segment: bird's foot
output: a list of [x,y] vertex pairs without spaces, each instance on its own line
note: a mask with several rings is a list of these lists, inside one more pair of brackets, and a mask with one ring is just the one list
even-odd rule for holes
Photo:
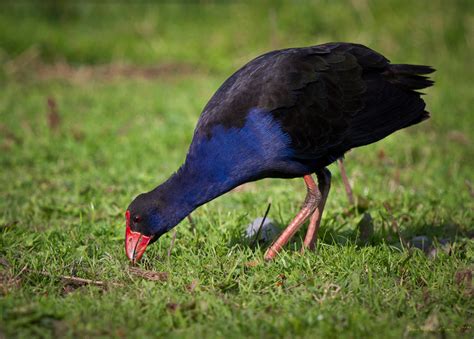
[[317,185],[314,181],[311,175],[305,175],[304,178],[307,188],[307,193],[304,204],[300,211],[295,217],[292,221],[273,244],[268,249],[265,254],[264,258],[268,261],[274,259],[278,253],[288,242],[302,225],[311,215],[315,209],[318,205],[321,199],[321,194]]

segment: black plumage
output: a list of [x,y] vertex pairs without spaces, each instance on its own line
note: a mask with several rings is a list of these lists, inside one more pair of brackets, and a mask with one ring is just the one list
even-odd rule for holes
[[[267,53],[249,62],[224,82],[205,107],[198,122],[185,162],[181,168],[164,183],[150,192],[139,195],[130,205],[127,211],[126,253],[132,261],[139,260],[147,245],[172,228],[196,208],[243,183],[267,177],[303,177],[307,187],[307,195],[303,208],[265,255],[266,260],[274,258],[288,240],[309,217],[310,221],[303,248],[311,248],[314,243],[331,182],[330,172],[325,168],[352,148],[375,142],[398,130],[420,122],[429,117],[419,91],[434,84],[426,75],[435,70],[428,66],[392,64],[382,55],[362,45],[347,43],[329,43],[312,47],[284,49]],[[311,173],[316,173],[319,185],[314,182]]]
[[429,117],[428,113],[424,110],[425,104],[417,90],[431,86],[433,82],[424,75],[435,71],[430,66],[423,66],[392,64],[382,55],[362,45],[347,43],[330,43],[311,47],[286,49],[270,52],[256,58],[244,66],[229,78],[214,95],[204,109],[196,129],[196,133],[205,133],[209,138],[212,133],[212,128],[217,125],[240,128],[244,125],[248,112],[253,108],[259,108],[271,113],[290,137],[296,158],[302,161],[318,161],[318,166],[324,167],[352,148],[372,143],[400,129],[417,123]]

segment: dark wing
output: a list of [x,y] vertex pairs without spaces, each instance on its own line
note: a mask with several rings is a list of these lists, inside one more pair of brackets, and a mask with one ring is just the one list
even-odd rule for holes
[[223,125],[228,128],[235,127],[243,127],[248,113],[253,108],[260,108],[270,112],[278,108],[287,107],[293,107],[299,99],[296,91],[301,89],[317,79],[316,69],[327,69],[327,63],[322,59],[306,60],[310,55],[314,56],[328,54],[330,50],[322,46],[317,46],[310,48],[299,48],[274,51],[258,57],[244,66],[227,79],[213,96],[205,107],[202,113],[196,128],[196,132],[209,134],[215,125]]
[[[364,108],[365,103],[364,97],[368,89],[367,84],[363,77],[365,73],[380,73],[388,64],[388,60],[381,55],[360,45],[335,43],[324,45],[331,52],[318,56],[308,55],[307,57],[315,66],[315,79],[299,88],[293,88],[292,92],[297,94],[298,99],[293,106],[274,109],[274,115],[281,123],[283,129],[291,136],[296,157],[302,159],[316,159],[327,158],[326,162],[330,163],[339,157],[350,148],[350,128],[353,121]],[[324,67],[319,66],[324,62]]]
[[425,104],[408,80],[419,77],[417,84],[426,78],[414,74],[415,70],[411,70],[408,75],[403,75],[394,68],[385,57],[362,45],[342,43],[333,43],[305,48],[296,48],[270,52],[255,59],[243,67],[227,80],[210,100],[203,112],[195,132],[210,135],[214,126],[218,124],[228,127],[242,127],[251,108],[259,108],[270,112],[281,124],[282,129],[291,137],[295,158],[306,160],[326,159],[321,161],[330,163],[350,148],[370,143],[380,139],[396,130],[421,121]]

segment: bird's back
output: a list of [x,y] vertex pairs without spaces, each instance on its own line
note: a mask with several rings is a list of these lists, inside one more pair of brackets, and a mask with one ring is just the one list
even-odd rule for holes
[[257,109],[268,114],[278,123],[285,134],[289,136],[292,158],[311,167],[323,167],[340,157],[349,149],[377,141],[399,129],[418,123],[429,116],[425,109],[425,104],[417,90],[430,86],[433,82],[424,76],[434,70],[428,66],[393,65],[382,55],[362,45],[343,43],[330,43],[317,46],[274,51],[258,57],[247,64],[227,79],[205,107],[196,128],[195,138],[212,138],[213,130],[218,126],[225,129],[241,129],[247,122],[249,113]]

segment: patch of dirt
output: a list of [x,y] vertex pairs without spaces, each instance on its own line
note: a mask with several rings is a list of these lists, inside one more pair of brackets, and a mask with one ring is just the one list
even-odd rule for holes
[[18,274],[14,274],[9,263],[5,258],[1,257],[0,260],[0,295],[7,295],[10,290],[21,287],[21,274],[25,271],[26,267],[21,270]]
[[0,271],[0,295],[4,296],[8,294],[11,289],[18,288],[20,287],[20,279],[16,279],[8,272],[4,271]]
[[93,80],[108,81],[119,79],[142,79],[151,80],[161,78],[174,78],[196,74],[200,74],[207,73],[203,69],[192,64],[181,62],[174,62],[162,63],[154,65],[144,66],[119,63],[114,63],[98,65],[72,65],[66,62],[56,62],[51,64],[43,62],[40,58],[38,51],[32,47],[13,59],[3,64],[3,70],[6,74],[14,78],[19,79],[32,78],[42,80],[58,79],[78,83],[88,82]]
[[207,306],[201,304],[196,306],[196,301],[191,301],[188,303],[184,303],[180,304],[172,302],[170,302],[165,305],[165,309],[170,313],[174,313],[179,310],[182,312],[186,312],[195,310],[197,306],[200,306],[201,311],[207,309]]
[[455,274],[455,282],[458,287],[463,291],[464,295],[470,297],[474,296],[473,274],[473,270],[468,268],[466,269],[458,270]]
[[16,145],[21,144],[22,140],[13,133],[5,124],[1,123],[0,124],[0,148],[5,151],[9,151],[12,147]]
[[171,312],[173,313],[178,309],[179,305],[175,303],[167,303],[166,305],[166,309]]
[[61,291],[61,295],[64,296],[68,295],[68,294],[72,293],[77,290],[80,286],[72,284],[64,284]]
[[47,118],[48,125],[50,129],[55,133],[58,129],[61,123],[61,117],[60,117],[58,109],[56,100],[52,97],[48,97],[47,100],[48,111]]
[[471,143],[469,136],[461,131],[456,130],[452,130],[447,133],[447,139],[456,143],[463,145],[470,145]]
[[121,64],[91,65],[72,66],[66,63],[56,63],[54,64],[42,64],[36,67],[36,74],[38,78],[42,80],[57,79],[65,79],[74,82],[83,82],[93,80],[101,80],[110,81],[118,78],[137,79],[143,79],[150,80],[160,78],[165,78],[183,76],[198,73],[197,68],[189,64],[173,63],[169,63],[151,66],[141,66]]
[[198,285],[198,280],[194,279],[190,284],[186,286],[186,290],[191,293],[193,293],[196,288]]

